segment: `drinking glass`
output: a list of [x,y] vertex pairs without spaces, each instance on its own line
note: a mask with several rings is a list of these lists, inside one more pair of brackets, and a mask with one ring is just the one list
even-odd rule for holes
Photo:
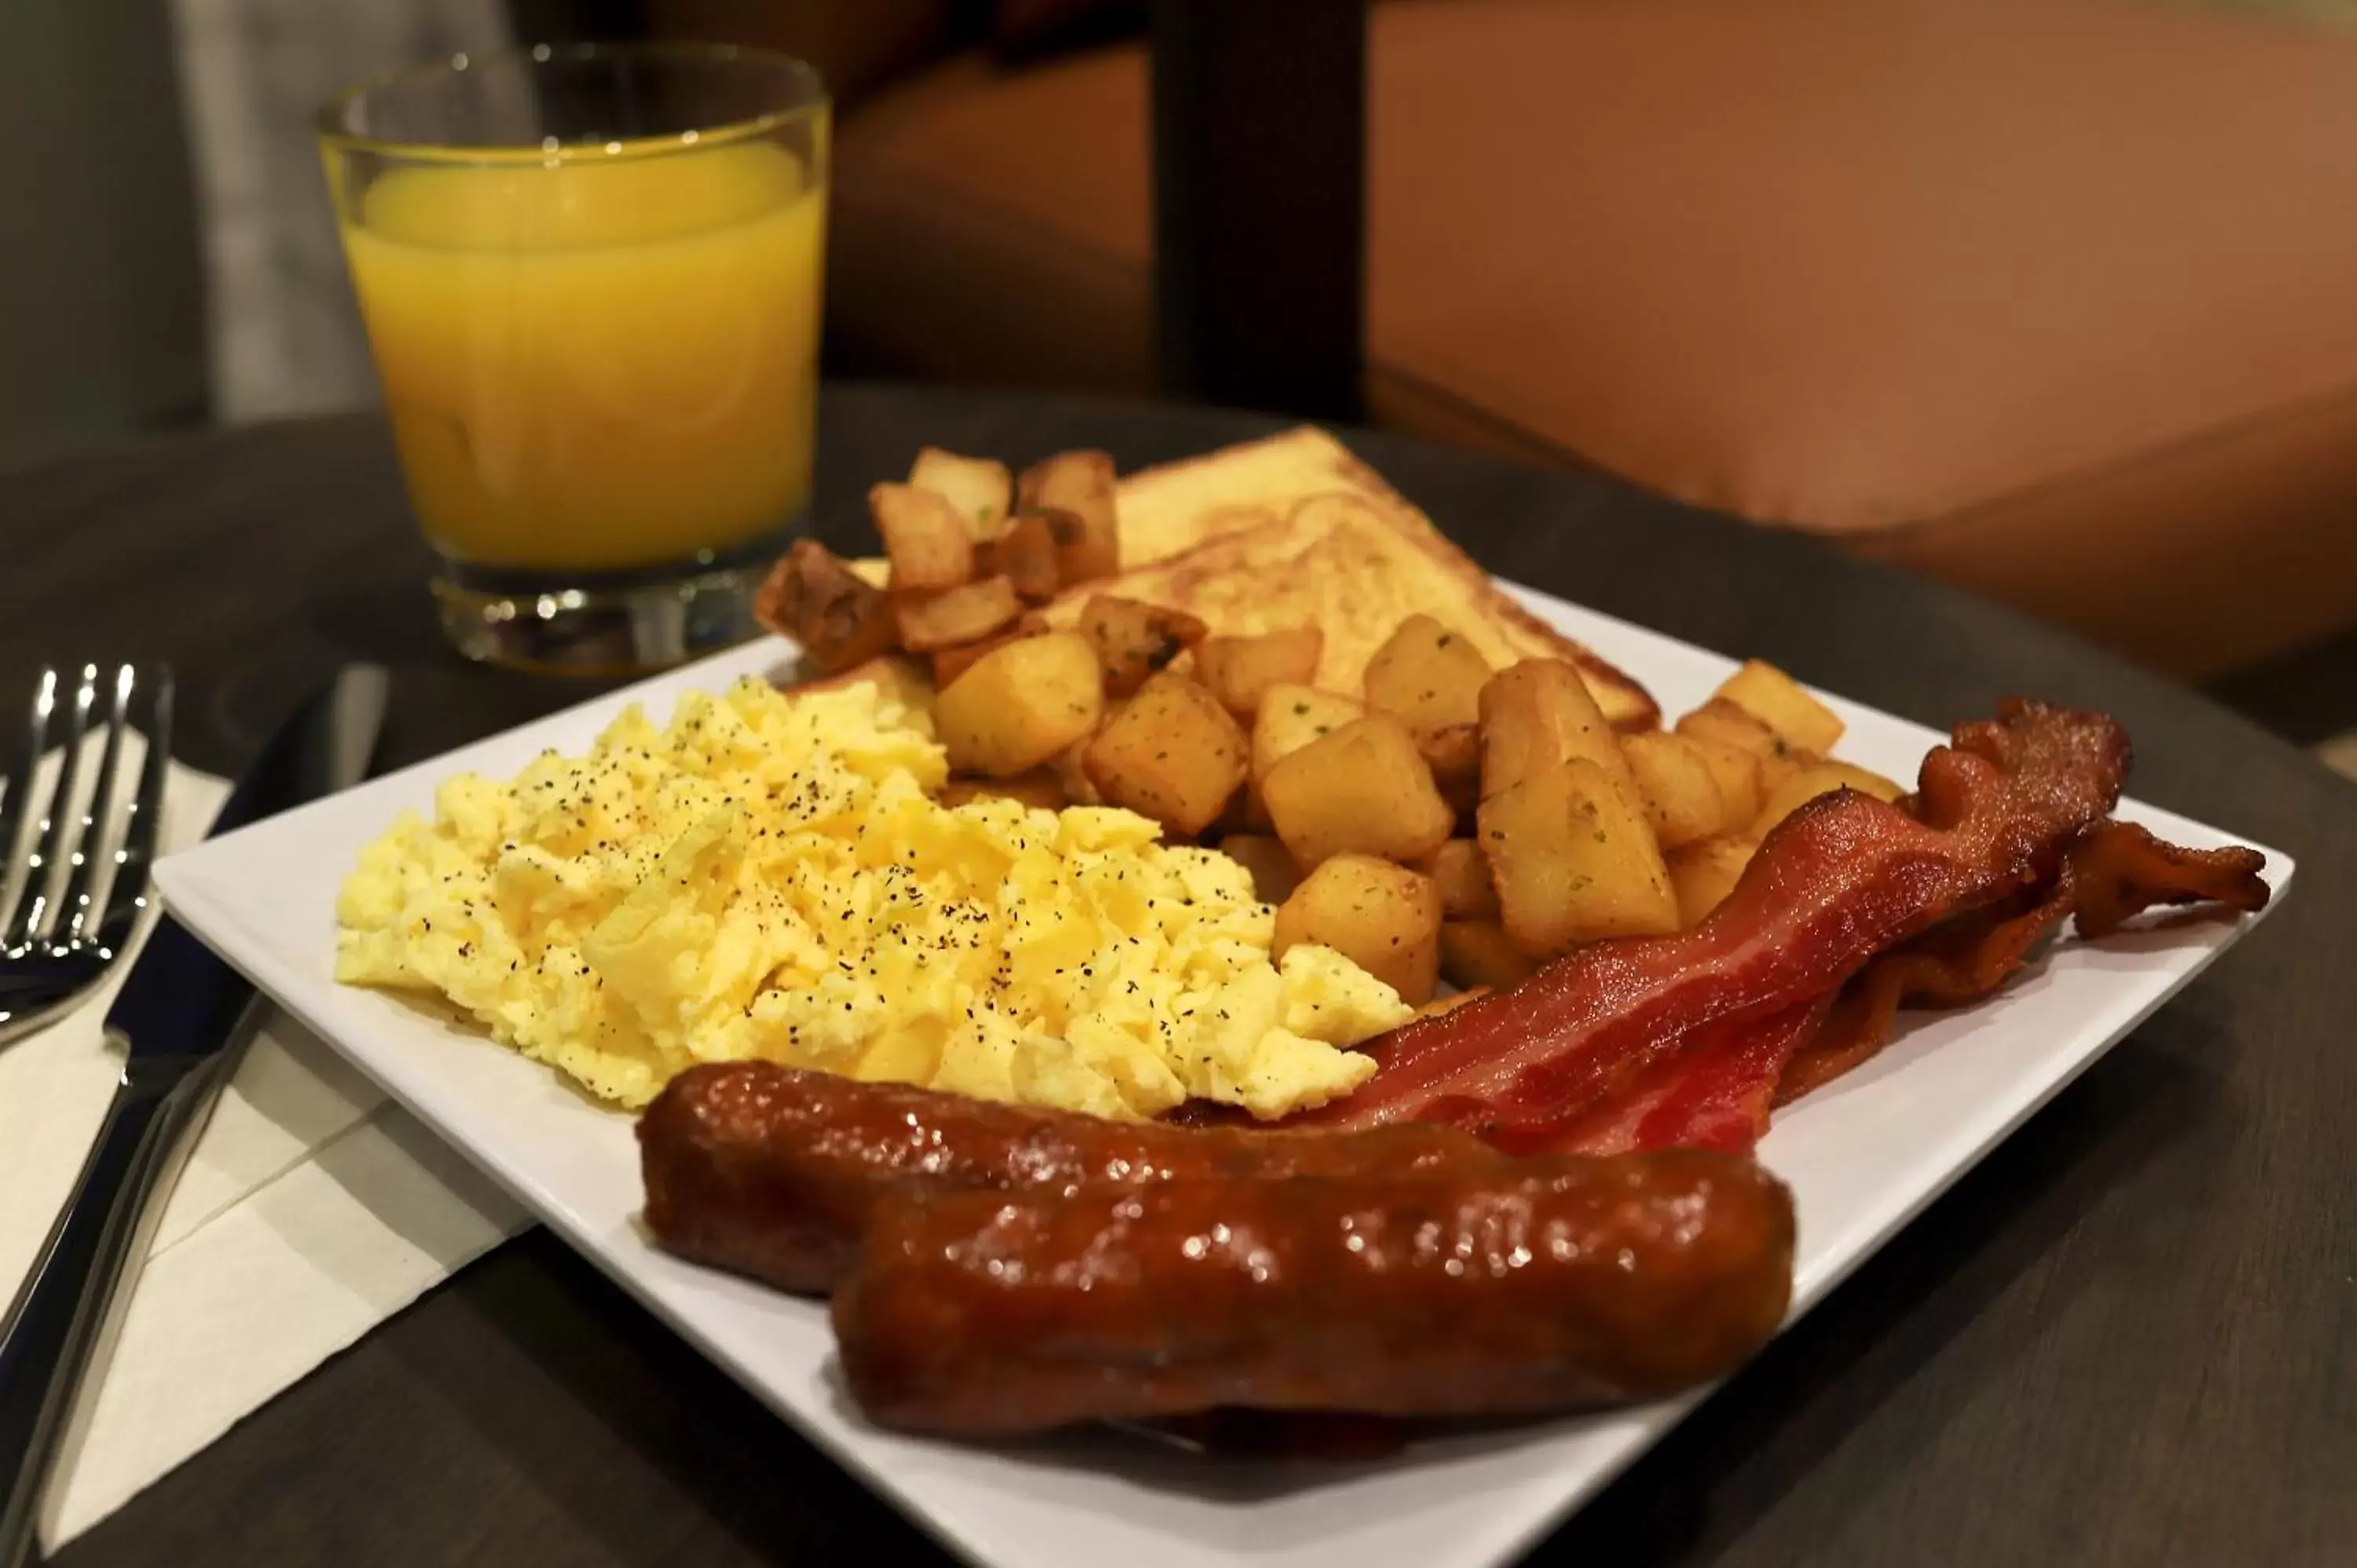
[[762,570],[806,524],[813,467],[830,110],[821,80],[805,63],[757,49],[661,44],[535,48],[491,56],[465,56],[359,86],[324,106],[317,124],[325,167],[413,508],[437,561],[432,588],[447,637],[468,657],[512,666],[604,673],[661,667],[743,639]]

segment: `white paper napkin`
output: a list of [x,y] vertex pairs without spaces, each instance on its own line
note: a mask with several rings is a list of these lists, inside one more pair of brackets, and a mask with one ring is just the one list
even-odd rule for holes
[[[42,1536],[51,1549],[86,1530],[378,1323],[528,1222],[522,1210],[295,1023],[272,1008],[264,1015],[169,1202],[105,1371],[81,1444],[46,1501]],[[73,1184],[113,1092],[121,1062],[100,1029],[113,984],[65,1020],[0,1051],[0,1294],[14,1294]],[[158,829],[166,850],[196,841],[227,793],[223,780],[175,766]]]

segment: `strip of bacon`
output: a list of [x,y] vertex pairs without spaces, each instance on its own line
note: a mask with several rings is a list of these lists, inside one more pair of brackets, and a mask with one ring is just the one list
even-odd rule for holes
[[1850,791],[1819,799],[1795,812],[1770,834],[1730,897],[1700,925],[1672,936],[1597,942],[1553,961],[1519,987],[1404,1026],[1376,1047],[1381,1070],[1352,1095],[1304,1118],[1316,1124],[1357,1128],[1408,1120],[1449,1121],[1508,1148],[1557,1146],[1608,1102],[1683,1047],[1696,1030],[1721,1026],[1741,1036],[1834,993],[1869,960],[1955,915],[2050,882],[2071,841],[2115,804],[2130,756],[2126,733],[2108,717],[2009,699],[1995,721],[1964,725],[1926,757],[1910,812]]
[[2262,853],[2241,845],[2201,851],[2170,844],[2134,823],[2106,821],[2074,844],[2070,865],[2077,933],[2091,940],[2109,935],[2148,908],[2212,902],[2240,913],[2256,912],[2266,905],[2271,891],[2260,875],[2266,860]]
[[1899,1007],[1903,1004],[1959,1005],[1990,994],[2025,961],[2029,952],[2071,913],[2072,896],[2067,875],[2051,891],[1957,918],[1894,952],[1875,960],[1841,992],[1816,1034],[1789,1060],[1775,1091],[1773,1104],[1783,1105],[1863,1065],[1886,1045]]
[[1795,1054],[1820,1034],[1834,999],[1828,994],[1761,1021],[1746,1018],[1725,1021],[1693,1031],[1680,1046],[1582,1122],[1549,1143],[1550,1151],[1605,1155],[1681,1146],[1706,1147],[1749,1154],[1765,1132],[1777,1089]]
[[1978,1001],[2005,983],[2043,938],[2073,914],[2080,936],[2094,940],[2111,934],[2149,908],[2201,903],[2235,913],[2252,913],[2266,906],[2271,890],[2260,875],[2265,855],[2244,846],[2199,851],[2168,843],[2136,824],[2105,820],[2075,840],[2057,884],[2041,897],[1962,917],[1875,961],[1845,989],[1816,1035],[1790,1062],[1775,1092],[1775,1104],[1786,1104],[1862,1064],[1882,1049],[1900,1005],[1957,1006]]

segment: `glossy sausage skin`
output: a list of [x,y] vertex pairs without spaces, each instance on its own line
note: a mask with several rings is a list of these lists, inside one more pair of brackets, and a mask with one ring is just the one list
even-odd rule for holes
[[648,1108],[639,1125],[648,1229],[668,1251],[800,1294],[826,1294],[855,1262],[871,1208],[892,1187],[914,1181],[927,1191],[1066,1189],[1209,1176],[1254,1179],[1499,1165],[1504,1159],[1466,1133],[1435,1125],[1404,1125],[1372,1133],[1175,1128],[1001,1104],[906,1086],[871,1083],[761,1062],[699,1065],[678,1075]]
[[1230,1406],[1429,1415],[1521,1412],[1666,1395],[1729,1372],[1777,1329],[1789,1301],[1795,1221],[1789,1191],[1749,1160],[1712,1151],[1684,1149],[1611,1157],[1561,1156],[1515,1162],[1510,1169],[1265,1182],[1212,1177],[1064,1196],[965,1193],[879,1203],[858,1266],[834,1297],[834,1322],[848,1385],[871,1419],[887,1427],[961,1435],[1014,1434],[1095,1419],[1146,1419]]

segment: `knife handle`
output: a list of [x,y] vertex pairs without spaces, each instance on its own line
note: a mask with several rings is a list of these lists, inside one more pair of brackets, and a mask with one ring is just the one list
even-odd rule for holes
[[128,1061],[91,1155],[0,1329],[0,1568],[16,1568],[38,1561],[38,1529],[41,1500],[71,1429],[73,1393],[84,1370],[112,1333],[163,1208],[150,1199],[167,1189],[191,1141],[188,1136],[209,1111],[218,1058],[167,1058]]

